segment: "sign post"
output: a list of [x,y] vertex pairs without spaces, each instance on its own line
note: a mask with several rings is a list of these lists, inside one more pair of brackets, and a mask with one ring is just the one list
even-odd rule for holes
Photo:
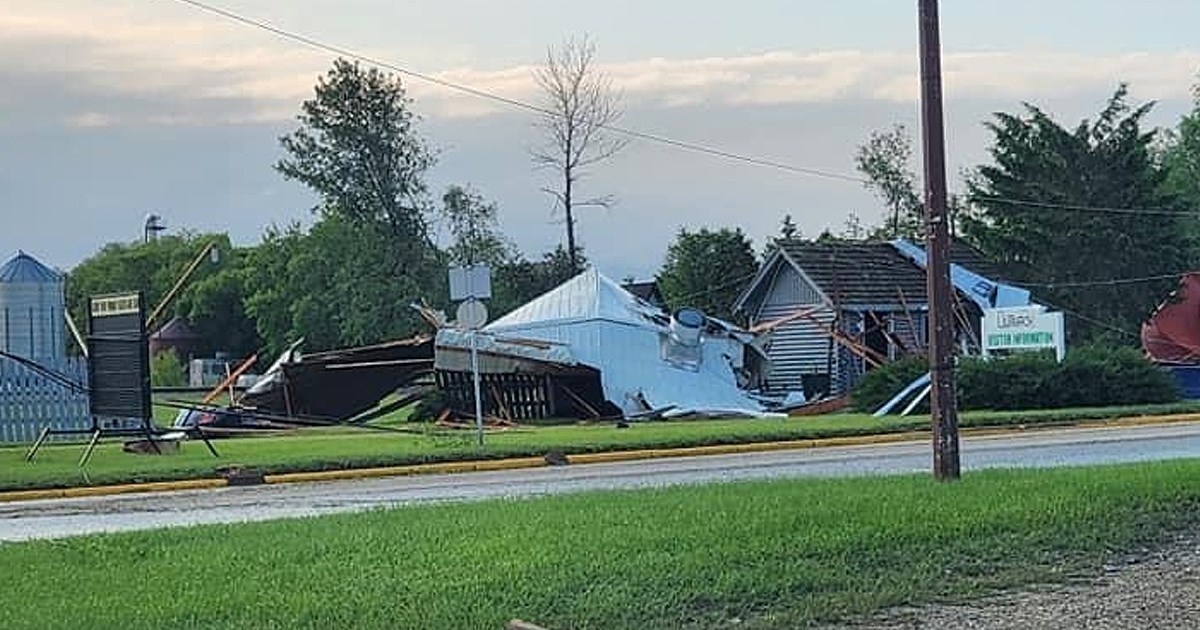
[[485,265],[474,265],[463,267],[452,267],[449,273],[451,300],[461,302],[456,313],[456,320],[459,326],[466,327],[469,333],[471,364],[473,380],[475,414],[478,445],[482,447],[484,442],[481,384],[478,356],[477,340],[478,330],[486,323],[488,315],[486,307],[480,299],[491,298],[490,268]]
[[[152,418],[151,383],[148,352],[145,303],[142,292],[94,296],[88,300],[88,334],[87,341],[89,410],[91,417],[91,427],[86,429],[57,429],[46,427],[25,457],[30,462],[47,438],[54,435],[90,434],[90,439],[79,462],[80,468],[86,465],[100,440],[105,437],[142,436],[157,453],[159,449]],[[203,440],[211,453],[218,455],[203,431],[196,434]]]

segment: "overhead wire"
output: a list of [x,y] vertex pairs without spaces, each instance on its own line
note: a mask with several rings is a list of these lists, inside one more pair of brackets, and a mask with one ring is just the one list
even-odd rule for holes
[[1081,212],[1112,214],[1143,215],[1172,216],[1195,216],[1200,215],[1200,211],[1176,210],[1165,208],[1147,208],[1096,206],[1028,200],[989,196],[970,196],[967,200],[977,202],[991,202],[1009,205],[1020,205],[1050,209],[1054,209]]
[[1124,278],[1087,281],[1034,283],[1028,282],[1007,282],[1020,287],[1054,289],[1075,288],[1082,288],[1116,286],[1135,284],[1180,278],[1193,271],[1186,271],[1177,273]]
[[[445,79],[362,53],[346,47],[328,43],[311,36],[283,28],[265,20],[250,17],[201,0],[169,0],[224,19],[271,33],[277,37],[299,43],[308,47],[385,68],[406,76],[479,98],[544,116],[559,117],[559,113],[545,107]],[[739,153],[721,148],[613,124],[602,125],[613,133],[637,139],[752,165],[816,177],[860,184],[870,184],[867,178],[823,169],[800,166],[776,160]],[[1128,208],[1060,203],[989,196],[974,196],[969,200],[1094,213],[1174,216],[1200,216],[1200,211],[1183,211],[1164,208]]]
[[[541,106],[441,78],[431,74],[418,71],[344,47],[323,42],[313,37],[285,29],[263,20],[249,17],[221,7],[198,0],[171,0],[220,17],[272,33],[278,37],[300,43],[306,46],[391,70],[402,75],[438,85],[452,90],[545,116],[560,117],[559,113]],[[779,161],[742,154],[718,148],[613,124],[606,124],[603,128],[620,135],[754,165],[818,177],[866,184],[865,178],[821,169],[798,166]]]

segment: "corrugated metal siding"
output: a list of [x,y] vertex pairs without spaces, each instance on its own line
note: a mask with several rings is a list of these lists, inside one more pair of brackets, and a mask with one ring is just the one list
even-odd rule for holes
[[788,313],[801,305],[817,304],[823,301],[819,291],[805,281],[801,275],[789,264],[784,264],[777,275],[760,311],[760,320],[770,320],[770,316],[764,314],[763,311],[779,307],[788,307]]
[[[795,321],[778,327],[773,332],[766,352],[771,361],[766,388],[770,391],[801,391],[803,374],[827,374],[829,370],[829,337],[825,331],[834,319],[833,311],[826,307],[813,314],[821,324],[808,320]],[[773,307],[764,310],[765,320],[775,319],[793,313],[799,305]]]
[[[865,363],[861,357],[842,344],[836,344],[836,359],[834,376],[831,380],[831,394],[836,396],[847,393],[865,372]],[[841,331],[855,339],[863,333],[863,323],[861,315],[855,312],[843,311],[840,323]]]
[[[68,429],[83,429],[89,427],[91,422],[88,393],[70,389],[23,365],[11,360],[0,358],[0,443],[35,441],[43,428]],[[47,366],[77,383],[86,386],[88,381],[87,362],[82,358],[70,358]]]
[[[925,313],[911,313],[911,325],[909,316],[902,312],[890,314],[889,331],[899,342],[903,344],[908,354],[914,354],[925,347]],[[890,358],[895,359],[901,358],[906,355],[898,349],[892,348],[890,352]]]
[[[804,374],[827,374],[829,370],[829,339],[822,326],[827,327],[834,319],[833,311],[826,307],[812,314],[822,324],[806,319],[790,322],[772,330],[767,352],[770,362],[765,389],[772,392],[801,391]],[[771,283],[769,291],[751,324],[768,322],[793,314],[796,310],[822,303],[822,296],[789,264],[783,264]]]

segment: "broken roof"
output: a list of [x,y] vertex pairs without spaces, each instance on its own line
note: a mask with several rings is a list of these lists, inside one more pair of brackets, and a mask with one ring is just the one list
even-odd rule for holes
[[[893,304],[898,301],[898,288],[911,305],[927,303],[926,279],[924,271],[887,242],[817,242],[798,240],[778,240],[780,255],[804,273],[831,301],[847,306]],[[996,266],[990,263],[974,248],[959,242],[953,242],[950,260],[983,276],[994,277],[998,275]],[[767,275],[762,272],[739,302],[743,303]]]
[[[741,368],[746,345],[733,326],[713,320],[705,328],[704,340],[681,351],[672,342],[669,316],[662,310],[639,299],[593,268],[588,270],[483,328],[484,334],[505,337],[518,336],[547,343],[546,349],[524,348],[510,354],[553,361],[569,360],[599,370],[606,399],[630,414],[644,411],[642,400],[652,408],[671,406],[679,409],[732,410],[755,414],[763,413],[761,404],[739,388],[737,371]],[[464,340],[447,329],[438,332],[438,352],[461,348]],[[488,349],[505,352],[507,343],[500,337]]]
[[595,268],[591,268],[487,325],[484,330],[493,332],[534,327],[549,326],[578,321],[603,320],[638,325],[645,325],[651,315],[659,313],[659,309],[639,299],[608,278],[601,274]]
[[623,284],[622,288],[642,300],[652,304],[660,304],[663,300],[657,281],[651,280],[643,282],[632,282]]

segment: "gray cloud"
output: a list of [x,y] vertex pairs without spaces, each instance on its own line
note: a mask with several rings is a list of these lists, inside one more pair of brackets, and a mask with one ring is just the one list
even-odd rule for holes
[[[15,228],[0,232],[0,254],[23,246],[62,266],[70,266],[108,241],[134,239],[145,212],[160,211],[172,226],[231,231],[236,241],[255,242],[265,225],[306,219],[312,200],[306,191],[271,171],[278,154],[277,141],[329,58],[204,21],[141,23],[116,10],[59,16],[33,3],[20,14],[0,6],[0,147],[0,221]],[[915,130],[915,60],[907,53],[834,52],[811,54],[786,51],[736,57],[638,60],[604,66],[626,93],[628,126],[779,161],[840,172],[853,172],[853,149],[872,131],[901,120]],[[741,226],[760,244],[790,212],[808,235],[839,226],[851,210],[871,222],[879,217],[878,203],[856,184],[803,177],[639,142],[583,182],[586,190],[615,194],[620,203],[610,211],[584,212],[580,235],[592,258],[609,274],[646,276],[656,269],[672,236],[680,226]],[[1036,101],[1068,123],[1095,112],[1120,79],[1132,80],[1135,97],[1163,99],[1152,122],[1172,125],[1186,108],[1186,91],[1199,61],[1196,53],[1091,56],[1010,52],[946,55],[948,140],[953,170],[983,161],[988,138],[980,123],[994,110],[1014,110],[1020,100]],[[435,192],[448,183],[470,182],[500,204],[505,229],[534,257],[561,241],[561,231],[540,188],[548,182],[530,167],[527,148],[536,138],[528,116],[435,88],[410,82],[417,109],[428,118],[421,129],[442,154],[430,177]],[[498,70],[450,69],[438,75],[525,100],[535,98],[527,65]]]

